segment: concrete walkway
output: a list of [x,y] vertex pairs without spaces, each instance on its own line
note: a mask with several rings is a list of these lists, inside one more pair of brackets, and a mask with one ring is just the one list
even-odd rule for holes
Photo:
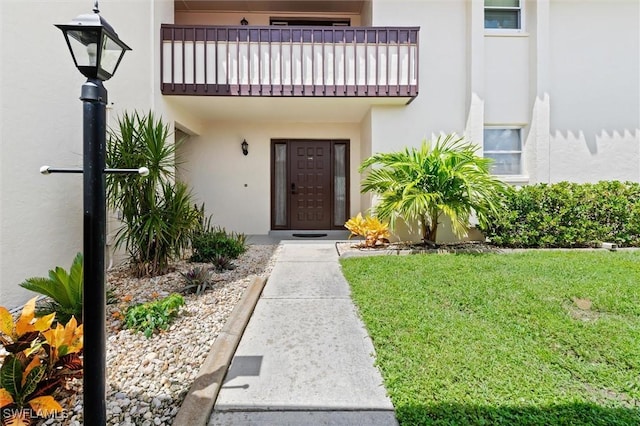
[[391,403],[382,384],[381,376],[374,364],[374,349],[351,300],[349,287],[341,273],[334,241],[281,241],[282,247],[275,266],[243,335],[217,399],[209,425],[306,425],[397,425]]

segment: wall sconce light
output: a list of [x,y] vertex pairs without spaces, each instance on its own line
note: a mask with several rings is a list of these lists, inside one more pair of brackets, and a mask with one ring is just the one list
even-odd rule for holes
[[241,25],[245,26],[248,25],[249,22],[247,21],[245,17],[243,17],[241,21],[240,20]]
[[248,144],[245,138],[241,144],[242,151],[245,156],[249,155],[248,154]]

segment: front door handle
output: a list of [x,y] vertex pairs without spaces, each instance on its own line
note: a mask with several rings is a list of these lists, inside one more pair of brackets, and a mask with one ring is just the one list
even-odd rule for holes
[[291,183],[291,194],[296,194],[296,187],[295,183]]

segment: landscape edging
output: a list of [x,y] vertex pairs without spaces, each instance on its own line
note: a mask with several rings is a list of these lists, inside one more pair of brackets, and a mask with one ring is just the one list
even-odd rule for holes
[[205,426],[208,424],[213,408],[224,379],[240,340],[263,290],[266,283],[266,278],[256,277],[249,285],[241,299],[231,313],[225,325],[216,338],[211,348],[179,410],[174,420],[175,425]]

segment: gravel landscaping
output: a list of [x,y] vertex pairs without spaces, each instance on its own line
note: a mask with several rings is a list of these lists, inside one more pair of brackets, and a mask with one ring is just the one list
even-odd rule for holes
[[[159,277],[138,279],[130,276],[124,266],[109,271],[107,278],[108,288],[112,289],[117,302],[107,306],[107,411],[108,425],[171,425],[188,391],[219,332],[225,324],[229,315],[240,299],[248,285],[255,276],[268,277],[278,253],[276,245],[252,245],[234,262],[236,269],[214,274],[215,287],[198,296],[185,295],[186,304],[168,330],[147,338],[142,334],[121,328],[121,317],[127,306],[164,297],[183,288],[185,283],[179,272],[201,265],[182,261],[175,265],[175,271]],[[82,425],[82,385],[79,381],[73,385],[78,391],[63,402],[62,406],[73,410],[64,414],[65,420],[52,418],[40,424]]]

